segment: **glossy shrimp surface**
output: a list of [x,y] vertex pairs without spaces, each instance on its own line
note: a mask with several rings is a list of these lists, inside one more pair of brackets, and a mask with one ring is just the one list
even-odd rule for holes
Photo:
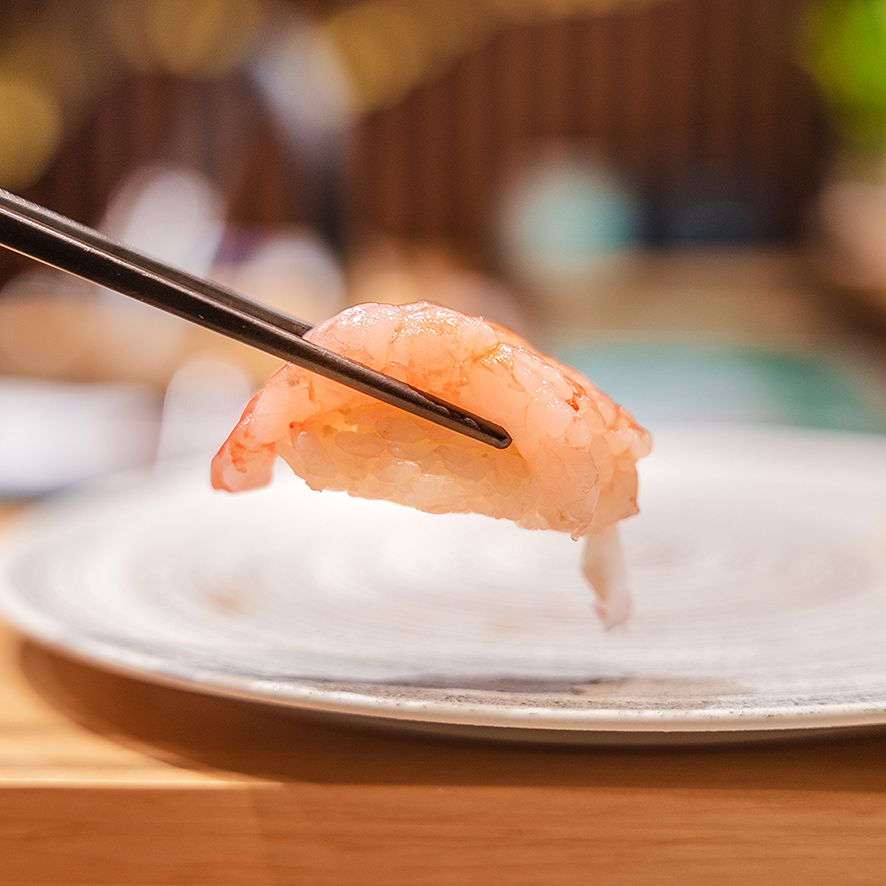
[[387,499],[432,513],[471,512],[508,519],[526,528],[558,530],[588,539],[583,570],[598,594],[598,611],[607,625],[625,619],[628,605],[614,524],[636,512],[637,460],[650,451],[650,435],[579,372],[541,354],[516,334],[486,321],[428,303],[401,306],[367,304],[351,308],[311,330],[307,337],[316,343],[404,381],[504,427],[514,440],[507,450],[497,450],[292,365],[284,365],[253,400],[212,463],[213,486],[235,492],[269,483],[278,455],[312,488],[342,490],[361,497]]

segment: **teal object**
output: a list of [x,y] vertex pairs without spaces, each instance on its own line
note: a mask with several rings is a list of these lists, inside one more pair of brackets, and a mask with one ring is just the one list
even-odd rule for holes
[[541,182],[538,189],[526,200],[523,238],[525,246],[534,252],[547,256],[583,256],[616,251],[634,243],[639,237],[640,222],[638,209],[626,192],[612,183],[576,174]]
[[560,350],[556,356],[583,372],[616,401],[626,405],[642,425],[653,426],[659,422],[770,424],[864,432],[886,433],[886,407],[874,384],[859,373],[825,356],[749,348],[728,348],[712,345],[631,345],[597,344],[568,347]]

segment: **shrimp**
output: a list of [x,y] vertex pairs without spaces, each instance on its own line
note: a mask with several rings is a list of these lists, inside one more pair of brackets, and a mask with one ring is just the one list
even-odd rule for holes
[[597,593],[597,612],[608,627],[627,618],[629,603],[616,528],[618,521],[637,512],[637,460],[650,452],[650,435],[578,371],[538,352],[517,334],[490,322],[426,302],[407,305],[365,304],[350,308],[310,330],[307,339],[429,392],[506,428],[514,442],[505,450],[494,449],[291,364],[284,365],[252,400],[212,463],[212,486],[230,491],[258,488],[270,482],[278,455],[314,490],[343,490],[357,496],[392,500],[430,513],[471,512],[507,519],[529,529],[551,529],[587,539],[582,571]]

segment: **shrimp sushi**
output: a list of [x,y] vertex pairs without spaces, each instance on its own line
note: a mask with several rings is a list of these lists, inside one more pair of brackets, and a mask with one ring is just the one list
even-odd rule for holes
[[514,442],[500,451],[291,364],[284,365],[254,398],[212,462],[212,486],[233,492],[267,485],[279,456],[314,490],[341,490],[360,497],[390,500],[431,513],[472,512],[510,520],[525,528],[555,530],[586,539],[583,572],[597,593],[597,611],[606,626],[624,621],[630,607],[615,524],[637,512],[637,460],[650,452],[650,435],[579,372],[541,353],[516,334],[493,323],[426,302],[407,305],[363,304],[346,310],[311,330],[306,339],[412,385],[506,428]]

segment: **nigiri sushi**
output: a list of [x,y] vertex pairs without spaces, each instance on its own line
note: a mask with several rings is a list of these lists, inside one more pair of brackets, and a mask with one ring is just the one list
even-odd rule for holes
[[212,462],[212,486],[229,491],[252,489],[269,483],[278,455],[314,490],[343,490],[355,496],[390,500],[431,513],[472,512],[511,520],[523,527],[567,532],[586,541],[583,571],[597,595],[597,611],[606,626],[624,621],[630,607],[615,524],[637,512],[637,461],[651,450],[650,435],[579,372],[539,352],[518,335],[494,323],[430,303],[406,305],[365,304],[352,307],[313,328],[306,337],[320,345],[404,381],[504,427],[512,436],[513,444],[503,451],[470,439],[291,364],[284,365],[254,398]]

